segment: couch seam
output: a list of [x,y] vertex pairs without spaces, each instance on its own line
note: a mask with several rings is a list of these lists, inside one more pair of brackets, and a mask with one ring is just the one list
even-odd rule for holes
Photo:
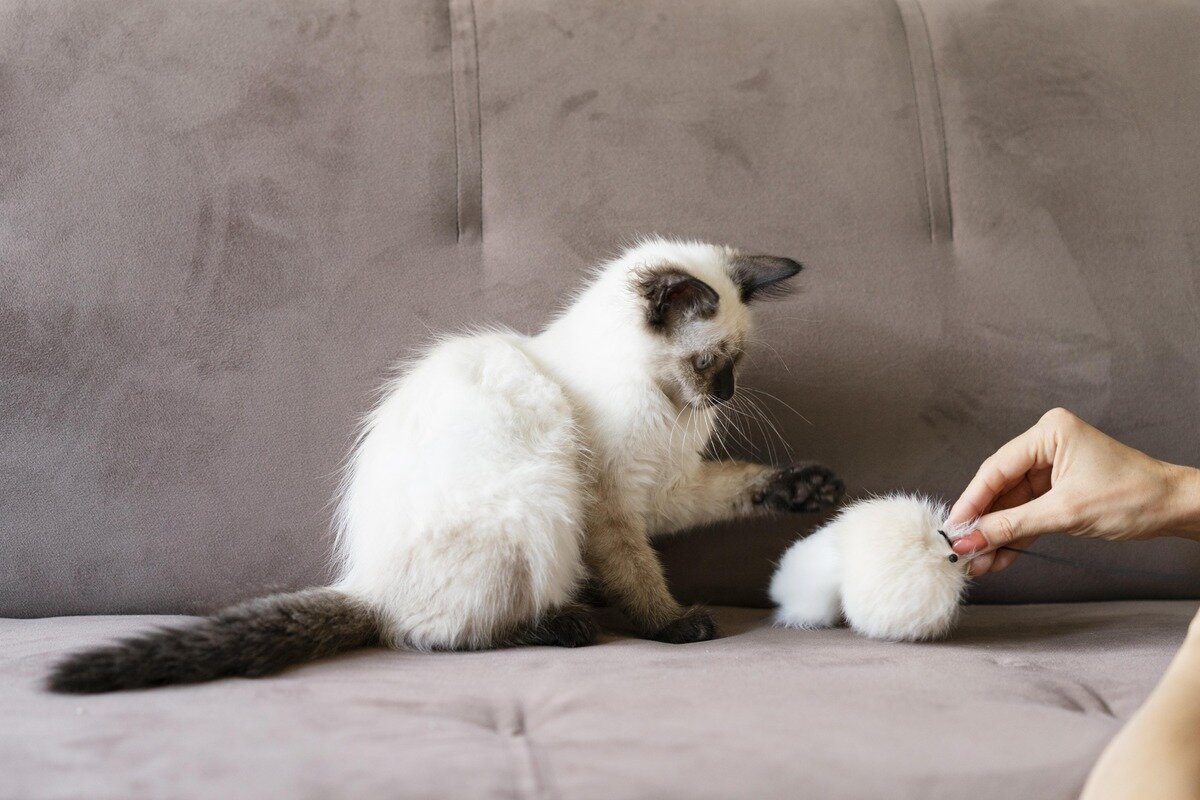
[[507,739],[508,748],[514,764],[514,788],[516,796],[525,800],[541,800],[554,797],[543,777],[528,730],[526,717],[522,706],[517,703],[505,725],[497,725],[497,732]]
[[916,104],[918,136],[921,148],[930,241],[953,240],[953,218],[949,185],[948,156],[939,86],[930,33],[920,0],[894,0],[904,29],[914,98]]
[[552,797],[541,777],[539,768],[532,744],[527,734],[520,732],[513,732],[508,734],[509,744],[514,760],[518,762],[517,770],[518,776],[517,788],[518,796],[530,800],[539,800]]
[[452,109],[455,133],[456,212],[456,234],[458,242],[476,241],[482,237],[482,156],[478,42],[474,0],[447,0],[450,23]]

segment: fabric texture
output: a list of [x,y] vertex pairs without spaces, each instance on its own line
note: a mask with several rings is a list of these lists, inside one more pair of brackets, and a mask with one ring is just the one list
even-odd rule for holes
[[[247,3],[230,0],[0,0],[0,615],[205,611],[238,599],[327,580],[329,502],[356,427],[395,359],[412,355],[436,333],[488,322],[534,331],[599,260],[638,232],[700,237],[806,261],[802,293],[764,309],[744,384],[760,389],[786,444],[749,425],[750,450],[765,459],[822,460],[843,474],[852,495],[906,488],[953,499],[985,455],[1059,404],[1156,457],[1194,464],[1200,452],[1200,331],[1196,277],[1200,272],[1200,6],[1163,0],[817,0],[600,2],[596,0],[295,0]],[[1104,568],[1137,562],[1139,570],[1108,573],[1024,559],[973,589],[978,602],[1200,597],[1200,549],[1178,541],[1112,546],[1043,538],[1036,548]],[[670,576],[680,599],[761,606],[773,564],[788,543],[821,520],[797,518],[724,527],[662,544]]]
[[767,627],[762,610],[721,609],[722,640],[682,646],[619,638],[576,650],[527,648],[479,653],[412,654],[371,649],[289,671],[278,677],[89,697],[48,695],[38,687],[49,663],[64,652],[178,617],[87,617],[0,621],[0,798],[254,798],[521,798],[687,800],[702,798],[977,798],[1075,798],[1095,757],[1148,694],[1182,640],[1197,603],[1160,601],[1014,607],[972,606],[950,641],[930,644],[886,644],[858,637],[845,629],[808,632]]

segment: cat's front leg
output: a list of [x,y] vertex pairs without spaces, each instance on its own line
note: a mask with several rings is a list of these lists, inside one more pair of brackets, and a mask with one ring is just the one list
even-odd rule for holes
[[653,535],[661,535],[706,524],[768,513],[821,511],[838,503],[844,492],[843,484],[829,468],[811,464],[799,464],[783,468],[738,461],[705,461],[684,478],[667,487],[657,495],[650,514],[649,527]]
[[636,517],[609,510],[598,513],[589,528],[585,540],[585,558],[594,579],[607,599],[627,616],[644,638],[675,644],[705,641],[717,636],[715,621],[708,612],[700,608],[684,608],[670,594],[659,559],[647,540],[644,524],[639,523]]
[[751,502],[754,506],[770,511],[792,513],[809,513],[823,511],[836,505],[844,496],[844,483],[828,468],[818,464],[803,463],[773,470],[765,474],[751,493]]

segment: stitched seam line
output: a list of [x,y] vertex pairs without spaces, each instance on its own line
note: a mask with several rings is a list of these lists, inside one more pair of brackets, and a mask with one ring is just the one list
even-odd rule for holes
[[944,221],[946,238],[953,240],[953,218],[949,179],[948,149],[945,132],[945,124],[940,97],[940,85],[926,16],[919,0],[911,0],[917,9],[929,58],[929,85],[931,104],[930,123],[938,144],[940,188],[944,201],[945,214]]
[[456,183],[456,227],[458,241],[476,241],[482,236],[482,156],[480,110],[479,66],[474,0],[448,0],[451,35],[452,98],[455,133]]
[[481,94],[481,74],[479,56],[477,14],[474,0],[469,0],[471,11],[471,29],[473,48],[474,72],[475,144],[477,174],[475,190],[476,194],[478,226],[478,234],[481,239],[483,226],[482,213],[482,117]]
[[455,160],[456,206],[455,211],[456,233],[456,240],[461,240],[462,235],[461,188],[461,167],[459,154],[460,126],[458,110],[459,82],[457,75],[457,59],[454,54],[457,47],[455,30],[456,26],[454,18],[453,0],[447,0],[447,14],[450,29],[452,114],[455,140],[454,156]]
[[939,89],[927,21],[919,0],[894,0],[904,28],[917,113],[918,135],[922,153],[930,240],[935,242],[954,238],[948,174],[948,159]]
[[528,800],[541,800],[552,796],[541,778],[540,772],[531,742],[524,731],[513,731],[506,734],[515,765],[517,795]]
[[552,800],[554,794],[545,783],[536,757],[533,744],[529,736],[525,711],[518,700],[512,706],[498,708],[493,726],[495,732],[506,740],[513,768],[513,795],[523,800]]

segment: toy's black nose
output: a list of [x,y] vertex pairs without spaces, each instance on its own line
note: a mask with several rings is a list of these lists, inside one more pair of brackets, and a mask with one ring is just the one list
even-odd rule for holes
[[720,369],[712,379],[711,396],[714,402],[719,403],[727,402],[733,397],[736,386],[733,361],[731,359]]

